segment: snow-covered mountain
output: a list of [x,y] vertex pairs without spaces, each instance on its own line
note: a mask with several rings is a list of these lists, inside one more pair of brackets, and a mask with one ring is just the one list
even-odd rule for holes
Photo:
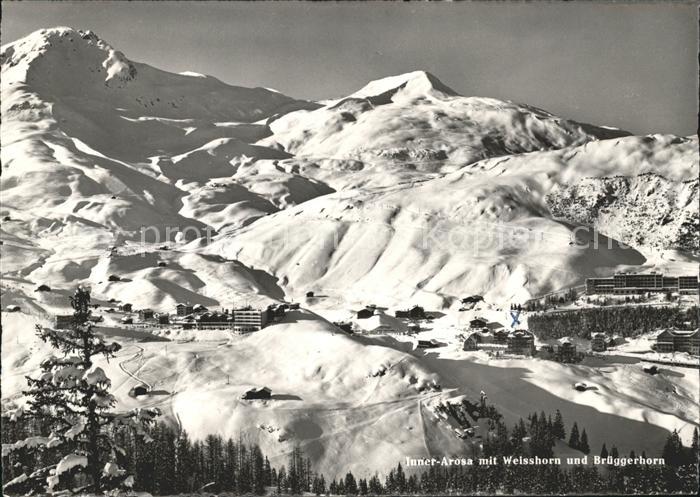
[[[624,131],[574,122],[526,105],[486,98],[461,96],[429,73],[418,71],[373,81],[349,96],[319,103],[298,100],[268,89],[231,86],[210,76],[171,73],[131,60],[92,32],[52,27],[2,47],[1,213],[2,303],[20,305],[3,334],[3,355],[14,367],[3,371],[3,396],[14,396],[45,350],[35,343],[12,347],[25,328],[65,309],[68,294],[79,282],[91,285],[93,300],[107,306],[119,301],[166,311],[182,300],[214,307],[300,299],[313,290],[325,307],[347,312],[369,302],[396,308],[422,302],[429,310],[449,312],[466,293],[485,295],[489,312],[542,293],[582,283],[585,277],[626,268],[665,268],[665,251],[674,250],[674,268],[696,268],[698,244],[698,139],[661,135],[635,137]],[[393,466],[402,455],[420,455],[438,447],[462,448],[453,431],[430,421],[432,402],[445,396],[476,395],[485,383],[498,392],[501,366],[470,365],[470,371],[452,369],[456,363],[409,353],[410,345],[396,340],[346,336],[320,315],[304,311],[234,346],[173,343],[170,353],[158,343],[131,346],[118,361],[125,369],[138,360],[144,376],[168,390],[168,413],[196,435],[219,423],[228,435],[251,429],[266,451],[283,459],[290,441],[303,442],[316,463],[330,475],[359,461],[360,470]],[[606,389],[596,420],[628,412],[629,423],[652,419],[656,425],[680,423],[674,414],[644,405],[635,389],[622,404]],[[255,408],[236,401],[242,387],[262,381],[282,396],[280,407]],[[538,396],[510,404],[506,388],[501,395],[509,422],[542,408]],[[575,404],[564,367],[554,382],[564,411]],[[600,231],[599,247],[578,248],[594,238],[585,228],[595,223]],[[125,395],[132,378],[119,385],[119,403],[137,402]],[[384,446],[372,459],[358,457],[379,440]],[[606,437],[631,427],[617,419]],[[694,402],[687,395],[676,402],[679,413]],[[223,387],[223,374],[245,377]],[[524,373],[518,380],[523,388],[535,389]],[[664,435],[660,428],[646,442],[656,444]],[[342,451],[350,440],[364,441],[351,451]],[[33,292],[40,283],[51,286],[53,292]],[[214,406],[203,416],[198,407],[206,403]],[[638,374],[634,385],[650,381]],[[122,375],[113,363],[109,375]],[[144,338],[136,332],[125,341]],[[454,328],[452,313],[444,321]]]
[[[204,250],[200,240],[187,249],[264,268],[279,287],[274,293],[295,293],[312,286],[351,299],[371,288],[397,302],[416,295],[442,307],[465,292],[493,293],[494,298],[517,299],[579,282],[585,277],[622,266],[643,264],[653,250],[675,248],[697,250],[697,139],[666,136],[631,137],[625,131],[571,122],[530,106],[486,98],[461,96],[430,74],[419,71],[376,80],[348,96],[319,104],[297,100],[267,89],[230,86],[210,76],[169,73],[129,59],[91,32],[57,27],[36,32],[2,48],[2,178],[3,214],[13,220],[5,224],[7,269],[36,281],[66,284],[84,279],[113,292],[104,281],[110,270],[124,275],[149,298],[149,305],[167,304],[207,286],[211,302],[241,294],[225,282],[212,285],[171,269],[154,271],[167,283],[153,289],[154,269],[128,262],[145,226],[149,241],[193,240],[209,232],[216,242]],[[595,223],[603,233],[633,246],[628,252],[575,250],[569,245],[577,225]],[[541,236],[538,243],[477,248],[473,239],[522,230]],[[465,238],[457,246],[436,241],[437,235]],[[103,259],[114,246],[122,258]],[[318,240],[339,240],[329,249]],[[283,236],[284,249],[271,248]],[[79,264],[66,254],[85,257]],[[207,275],[213,271],[182,267]]]

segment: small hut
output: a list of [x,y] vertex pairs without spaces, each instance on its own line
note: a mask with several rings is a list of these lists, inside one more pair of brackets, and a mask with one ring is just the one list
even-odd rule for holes
[[137,397],[141,396],[146,395],[149,393],[149,388],[145,384],[141,384],[134,387],[129,391],[129,395],[133,397]]
[[266,400],[271,398],[271,390],[267,387],[260,388],[254,388],[247,391],[240,397],[244,400]]

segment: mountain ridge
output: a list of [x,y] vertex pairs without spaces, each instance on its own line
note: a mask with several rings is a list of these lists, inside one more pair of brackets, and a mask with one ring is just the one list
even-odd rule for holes
[[[616,170],[632,175],[652,171],[667,177],[669,191],[681,190],[676,183],[698,167],[690,155],[697,141],[671,137],[630,137],[625,131],[576,123],[531,106],[488,98],[461,96],[430,73],[421,70],[374,80],[346,97],[320,104],[295,100],[276,91],[229,86],[210,76],[173,74],[131,60],[91,31],[56,28],[37,32],[2,47],[3,215],[26,220],[23,237],[33,234],[34,208],[66,245],[47,245],[45,240],[28,238],[29,243],[53,253],[38,268],[21,270],[50,279],[52,262],[64,250],[103,251],[122,244],[137,243],[143,226],[163,238],[171,225],[181,230],[165,242],[185,243],[199,237],[206,227],[214,234],[213,254],[229,257],[233,252],[219,249],[225,240],[281,220],[287,232],[296,223],[280,213],[297,208],[302,219],[311,205],[331,213],[337,198],[356,197],[370,217],[385,222],[383,211],[373,212],[372,200],[400,191],[408,195],[396,216],[414,220],[410,212],[433,209],[434,229],[454,212],[474,209],[471,220],[521,223],[520,218],[555,223],[543,198],[554,191],[571,192],[580,176],[598,177]],[[505,255],[494,254],[494,265],[475,280],[474,291],[485,293],[499,286],[498,295],[525,298],[539,288],[523,291],[524,278],[507,276],[518,271]],[[432,287],[440,306],[456,296],[459,278],[442,285],[431,272],[399,292],[408,296]],[[664,224],[664,240],[688,239],[695,231],[692,211],[681,222]],[[58,263],[56,280],[68,282],[72,273],[100,281],[101,272],[68,270]],[[312,272],[298,280],[275,267],[271,274],[299,290]],[[79,243],[72,233],[80,226],[89,226],[96,236]],[[639,225],[625,228],[630,237],[655,225],[641,218]],[[566,222],[590,221],[598,216],[578,210]],[[346,243],[353,239],[353,222],[340,230]],[[450,184],[461,184],[465,193],[449,194]],[[442,254],[435,270],[449,263],[450,254]],[[247,256],[245,261],[260,268],[266,262]],[[571,284],[571,278],[553,278],[554,284]],[[195,289],[186,277],[183,282],[188,293]],[[106,269],[98,257],[89,264]],[[670,232],[681,224],[689,233]],[[451,199],[453,206],[439,202],[441,196]],[[347,225],[348,211],[337,215]],[[389,282],[394,268],[380,278]],[[203,251],[199,239],[191,250]]]

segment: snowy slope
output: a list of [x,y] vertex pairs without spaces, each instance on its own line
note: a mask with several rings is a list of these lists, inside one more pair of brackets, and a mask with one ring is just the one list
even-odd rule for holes
[[[677,248],[673,242],[690,236],[698,240],[698,177],[697,140],[660,136],[651,139],[631,137],[588,143],[577,147],[490,159],[474,163],[444,177],[420,183],[341,192],[324,196],[268,217],[244,229],[225,234],[208,249],[215,253],[269,269],[297,296],[309,289],[322,290],[357,302],[367,293],[384,305],[394,305],[416,297],[427,305],[440,307],[465,294],[486,294],[493,300],[518,301],[553,290],[583,283],[583,278],[645,263],[648,246],[636,239],[637,234],[667,241],[662,248]],[[584,194],[582,201],[575,204],[577,216],[552,208],[556,200],[573,185],[605,181],[626,174],[635,185],[644,184],[651,170],[664,188],[636,186],[637,196],[615,200],[625,210],[603,209]],[[593,231],[578,229],[579,223],[600,222],[599,247],[593,245]],[[608,245],[606,234],[632,246]],[[666,202],[662,210],[658,203],[662,198]],[[660,220],[669,215],[670,223]]]
[[[10,216],[3,226],[3,273],[20,276],[25,285],[70,285],[86,280],[100,290],[107,275],[95,268],[111,266],[111,271],[129,273],[108,258],[113,246],[121,257],[141,252],[155,267],[155,247],[178,238],[192,239],[228,226],[242,226],[274,211],[332,191],[324,183],[278,169],[233,178],[239,168],[259,159],[284,159],[290,154],[252,144],[271,132],[267,126],[256,121],[299,108],[315,108],[316,104],[292,99],[274,91],[230,86],[214,78],[172,74],[130,60],[94,34],[62,27],[38,31],[2,48],[2,217]],[[208,262],[201,259],[181,271],[202,272],[194,283],[170,270],[164,272],[164,283],[154,285],[150,271],[132,275],[134,284],[103,288],[112,297],[136,286],[157,306],[165,306],[205,287]],[[237,283],[231,282],[225,293],[236,294]],[[153,246],[139,244],[142,239],[160,243]]]
[[[358,161],[363,164],[363,171],[354,180],[357,185],[363,179],[375,185],[415,179],[430,173],[448,172],[484,158],[578,145],[597,139],[627,135],[625,131],[595,127],[561,119],[545,111],[524,105],[487,98],[459,96],[431,74],[421,71],[375,80],[348,97],[328,102],[321,109],[292,112],[273,121],[270,125],[273,134],[259,142],[278,146],[300,158],[311,160],[333,159]],[[374,173],[367,179],[368,171]]]

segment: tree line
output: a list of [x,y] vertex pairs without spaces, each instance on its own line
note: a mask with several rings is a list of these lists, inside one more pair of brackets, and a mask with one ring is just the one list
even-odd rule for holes
[[[478,453],[479,457],[495,456],[497,464],[466,466],[432,466],[421,472],[407,472],[400,463],[382,478],[377,474],[359,477],[348,471],[344,477],[330,480],[313,470],[310,460],[299,447],[293,447],[284,465],[274,467],[258,446],[243,440],[210,435],[201,440],[192,440],[187,433],[162,423],[155,423],[147,428],[145,438],[134,435],[132,430],[120,430],[114,434],[116,444],[123,448],[119,463],[136,479],[132,489],[158,495],[189,494],[204,491],[215,493],[258,494],[373,495],[471,493],[635,493],[667,493],[692,492],[698,486],[698,429],[694,431],[692,447],[684,447],[676,430],[670,434],[661,452],[666,462],[665,466],[631,465],[623,467],[607,466],[603,472],[597,466],[511,466],[502,463],[502,456],[517,455],[552,457],[557,439],[586,454],[591,452],[586,431],[574,422],[568,434],[561,414],[557,409],[555,416],[535,412],[508,429],[500,416],[488,420],[488,432]],[[41,453],[26,453],[24,459],[14,452],[3,456],[3,480],[8,481],[29,468],[39,467],[46,462]],[[2,442],[7,443],[46,428],[29,417],[15,420],[5,419],[2,425]],[[603,443],[599,455],[618,457],[618,448]],[[628,457],[636,457],[633,450]]]
[[652,331],[668,327],[676,327],[682,329],[694,329],[698,327],[698,307],[682,308],[675,306],[637,306],[633,307],[616,307],[579,309],[566,311],[534,314],[528,317],[528,328],[541,339],[556,338],[567,336],[576,336],[589,339],[592,333],[598,332],[619,334],[625,337],[634,337]]

